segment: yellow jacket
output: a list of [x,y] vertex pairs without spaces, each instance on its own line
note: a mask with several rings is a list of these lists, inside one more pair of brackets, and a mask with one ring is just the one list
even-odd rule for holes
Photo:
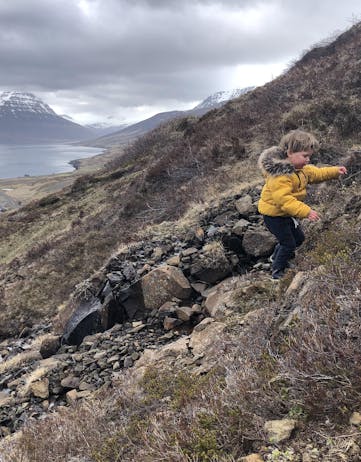
[[274,147],[268,149],[261,154],[259,161],[259,165],[266,179],[258,205],[258,209],[261,214],[271,216],[289,216],[301,218],[306,218],[312,209],[302,201],[306,198],[306,188],[308,184],[317,183],[332,179],[339,177],[339,167],[327,167],[319,168],[312,165],[307,165],[298,171],[288,162],[280,148]]

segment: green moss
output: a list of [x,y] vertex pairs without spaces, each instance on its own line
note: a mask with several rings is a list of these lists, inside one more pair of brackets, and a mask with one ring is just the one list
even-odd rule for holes
[[173,409],[180,409],[185,406],[185,404],[196,398],[201,392],[202,388],[207,387],[210,383],[212,374],[208,374],[203,376],[196,376],[186,371],[176,372],[168,370],[167,372],[149,368],[145,373],[141,382],[141,385],[145,393],[144,403],[149,404],[154,400],[162,400],[167,397],[170,398],[170,404]]
[[302,405],[298,404],[294,404],[290,409],[288,413],[288,416],[291,418],[299,420],[303,420],[307,419],[307,413]]
[[246,286],[235,290],[232,295],[233,301],[236,306],[237,306],[240,313],[245,314],[250,311],[257,309],[276,300],[278,292],[276,286],[270,281],[261,281],[257,282],[253,282]]
[[315,265],[325,265],[329,266],[338,259],[346,261],[350,261],[353,248],[358,239],[351,231],[352,227],[348,226],[344,229],[340,228],[336,230],[328,230],[323,233],[322,238],[318,240],[315,246],[310,253],[310,257]]
[[188,444],[186,448],[183,449],[184,453],[189,456],[194,460],[198,460],[200,462],[208,462],[214,460],[216,460],[221,456],[223,452],[219,446],[217,439],[217,430],[207,430],[200,428],[194,428],[192,433],[192,437]]
[[133,449],[138,442],[140,437],[146,430],[149,425],[149,417],[142,414],[136,414],[131,417],[127,426],[122,429],[117,431],[110,436],[104,438],[103,444],[99,448],[95,448],[92,453],[92,456],[96,462],[119,462],[123,460],[123,456]]

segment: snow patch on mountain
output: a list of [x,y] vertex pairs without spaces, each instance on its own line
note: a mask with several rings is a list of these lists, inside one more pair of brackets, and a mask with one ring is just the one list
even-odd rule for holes
[[198,105],[194,109],[210,108],[219,106],[232,99],[238,98],[240,96],[254,89],[254,86],[250,86],[242,89],[235,89],[223,91],[220,91],[211,95],[204,100]]
[[40,115],[44,116],[57,116],[56,114],[48,105],[31,93],[28,93],[16,91],[4,91],[0,96],[0,115],[8,115],[12,114],[13,116],[20,115],[26,113],[31,113]]
[[54,110],[39,98],[31,93],[16,91],[4,91],[0,96],[0,143],[5,144],[27,144],[60,143],[85,140],[94,135],[94,131],[84,127],[58,115]]

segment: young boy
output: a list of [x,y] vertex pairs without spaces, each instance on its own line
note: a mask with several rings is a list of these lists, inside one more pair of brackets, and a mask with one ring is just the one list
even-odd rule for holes
[[265,182],[258,205],[258,210],[264,217],[265,225],[278,241],[271,259],[272,263],[272,279],[279,279],[283,277],[285,269],[289,266],[289,260],[295,257],[295,249],[303,243],[305,237],[300,225],[296,218],[306,218],[312,221],[320,220],[318,213],[303,202],[306,195],[306,185],[313,183],[317,183],[336,178],[347,173],[345,166],[318,168],[309,164],[312,154],[317,151],[319,146],[318,142],[312,134],[299,130],[293,130],[282,138],[279,146],[272,147],[264,151],[259,158],[259,165],[265,177]]

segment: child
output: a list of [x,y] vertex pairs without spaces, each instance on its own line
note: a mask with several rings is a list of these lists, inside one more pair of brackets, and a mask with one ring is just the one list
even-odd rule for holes
[[293,130],[282,138],[279,147],[275,146],[264,151],[259,158],[259,165],[265,177],[265,183],[258,206],[258,210],[264,217],[265,225],[278,241],[271,259],[272,263],[272,279],[279,279],[283,277],[285,269],[289,266],[289,260],[295,257],[295,250],[304,240],[304,235],[300,225],[296,218],[306,218],[312,221],[320,220],[318,213],[303,202],[306,195],[306,186],[310,183],[317,183],[335,178],[348,172],[344,166],[318,168],[309,164],[312,154],[317,151],[319,146],[318,142],[312,134],[299,130]]

